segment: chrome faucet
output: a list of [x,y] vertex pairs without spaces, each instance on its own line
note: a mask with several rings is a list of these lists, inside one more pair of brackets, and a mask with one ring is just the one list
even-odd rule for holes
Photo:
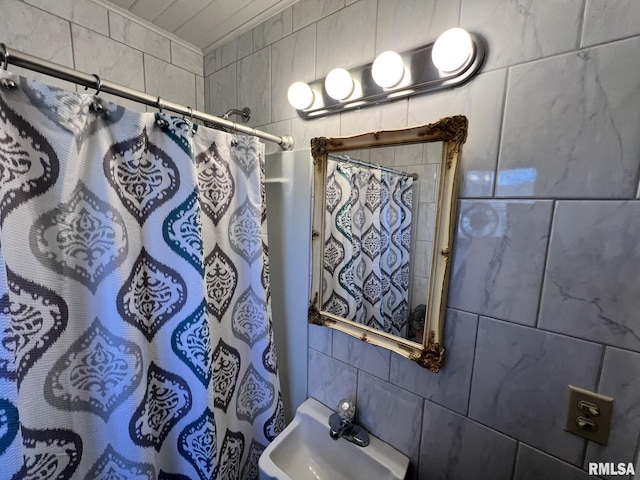
[[338,413],[334,413],[329,417],[330,435],[332,439],[337,440],[341,438],[353,443],[358,446],[365,447],[369,444],[369,436],[366,430],[362,427],[353,423],[355,415],[355,404],[347,399],[342,399],[338,406]]

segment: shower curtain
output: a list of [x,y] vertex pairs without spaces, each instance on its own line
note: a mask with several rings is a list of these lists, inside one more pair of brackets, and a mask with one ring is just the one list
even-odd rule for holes
[[[253,137],[237,136],[201,127],[179,117],[158,113],[138,113],[89,95],[78,94],[4,72],[0,89],[0,337],[0,477],[56,479],[254,479],[260,453],[284,426],[271,323],[264,189],[264,146]],[[6,79],[15,82],[15,88],[7,88]]]
[[328,159],[327,169],[324,246],[323,293],[323,310],[385,332],[405,336],[408,313],[408,299],[411,232],[412,190],[413,178],[377,169],[339,162]]

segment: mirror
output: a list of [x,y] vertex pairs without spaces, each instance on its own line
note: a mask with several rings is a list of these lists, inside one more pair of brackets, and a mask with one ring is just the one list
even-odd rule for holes
[[467,118],[455,115],[427,125],[403,129],[373,132],[350,137],[314,138],[311,143],[314,162],[314,193],[312,247],[312,278],[309,322],[333,328],[375,345],[390,349],[435,372],[439,371],[444,361],[443,331],[456,213],[459,157],[467,132]]

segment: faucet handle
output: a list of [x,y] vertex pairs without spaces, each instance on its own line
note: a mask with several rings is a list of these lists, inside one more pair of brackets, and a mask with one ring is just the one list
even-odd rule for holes
[[345,398],[340,401],[338,405],[338,410],[337,412],[341,418],[345,421],[349,422],[353,422],[355,415],[355,409],[356,411],[355,403],[349,399]]

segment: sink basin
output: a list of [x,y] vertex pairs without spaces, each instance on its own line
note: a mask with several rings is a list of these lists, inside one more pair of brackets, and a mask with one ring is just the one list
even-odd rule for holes
[[389,445],[370,435],[370,444],[366,447],[359,447],[342,438],[335,440],[330,438],[328,420],[333,411],[314,399],[309,398],[297,409],[294,419],[272,443],[265,449],[259,460],[259,480],[350,480],[355,479],[404,480],[410,459]]

